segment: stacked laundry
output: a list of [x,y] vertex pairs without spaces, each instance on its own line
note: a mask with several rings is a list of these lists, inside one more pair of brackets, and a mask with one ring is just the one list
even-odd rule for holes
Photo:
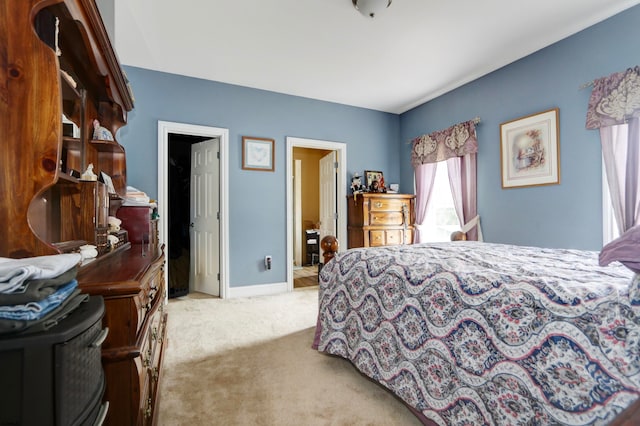
[[79,304],[88,299],[88,295],[81,294],[76,277],[78,269],[82,256],[77,253],[43,256],[20,259],[0,258],[0,335],[12,333],[28,333],[46,330],[54,326],[76,308]]

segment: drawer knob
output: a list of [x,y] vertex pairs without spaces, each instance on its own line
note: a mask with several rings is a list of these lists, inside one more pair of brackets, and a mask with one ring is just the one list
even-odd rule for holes
[[381,208],[383,205],[383,203],[381,202],[375,202],[374,205],[376,208]]

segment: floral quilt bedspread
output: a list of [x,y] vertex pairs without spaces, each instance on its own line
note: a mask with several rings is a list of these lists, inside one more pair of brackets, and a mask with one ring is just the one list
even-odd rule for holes
[[391,390],[425,419],[441,425],[496,425],[607,424],[640,395],[640,305],[631,304],[628,296],[633,273],[621,265],[597,266],[597,253],[562,249],[549,249],[471,242],[433,244],[347,250],[339,254],[322,269],[320,277],[320,307],[314,347],[321,351],[348,359],[364,374]]

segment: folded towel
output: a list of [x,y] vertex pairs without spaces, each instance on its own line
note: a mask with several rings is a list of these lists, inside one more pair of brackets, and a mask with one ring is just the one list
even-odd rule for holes
[[89,299],[89,295],[81,293],[81,289],[75,289],[68,298],[63,301],[59,306],[40,319],[31,321],[27,320],[12,320],[0,319],[0,336],[10,334],[19,334],[35,333],[47,330],[56,325],[65,318],[81,304]]
[[60,288],[54,293],[40,301],[19,305],[0,306],[0,319],[19,320],[35,320],[40,319],[57,307],[75,290],[78,285],[77,279],[72,281]]
[[27,280],[24,284],[26,288],[25,291],[17,293],[0,293],[0,306],[25,304],[29,302],[42,300],[55,292],[58,288],[67,284],[76,278],[78,270],[77,266],[56,277],[48,279],[43,279]]
[[81,260],[81,255],[78,253],[69,253],[67,254],[62,254],[19,259],[5,258],[0,258],[0,293],[17,293],[26,291],[25,281],[31,279],[44,279],[53,278],[67,271],[77,265]]

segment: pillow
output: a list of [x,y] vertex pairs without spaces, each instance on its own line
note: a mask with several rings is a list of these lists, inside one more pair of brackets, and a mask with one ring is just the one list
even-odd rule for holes
[[614,261],[618,261],[636,273],[640,273],[640,225],[636,225],[628,230],[621,236],[604,246],[599,255],[599,262],[600,266],[605,266]]

